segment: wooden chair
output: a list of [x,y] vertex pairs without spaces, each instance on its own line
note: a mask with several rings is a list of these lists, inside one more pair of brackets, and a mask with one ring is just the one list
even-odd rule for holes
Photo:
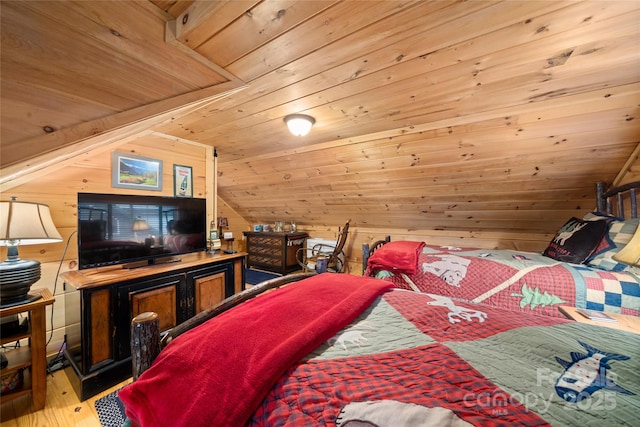
[[300,248],[296,253],[296,259],[298,263],[304,271],[314,270],[318,259],[323,258],[327,259],[327,271],[338,272],[343,272],[346,261],[346,256],[344,252],[344,248],[347,239],[350,221],[349,219],[342,228],[337,231],[339,235],[336,246],[329,245],[321,243],[315,245],[311,248]]

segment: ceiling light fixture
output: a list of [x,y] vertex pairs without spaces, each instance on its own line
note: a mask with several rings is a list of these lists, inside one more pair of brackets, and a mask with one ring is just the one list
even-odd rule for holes
[[315,122],[314,118],[308,115],[300,114],[292,114],[284,117],[284,121],[287,125],[291,133],[296,136],[304,136],[309,133],[312,126]]

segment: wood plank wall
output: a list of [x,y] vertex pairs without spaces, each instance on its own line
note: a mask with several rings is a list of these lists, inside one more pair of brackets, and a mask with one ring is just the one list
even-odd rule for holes
[[[194,182],[194,196],[212,199],[207,183],[211,176],[212,149],[189,141],[165,138],[167,136],[152,133],[106,150],[97,150],[76,158],[69,166],[12,189],[4,194],[3,200],[15,195],[20,200],[45,203],[50,206],[54,222],[65,240],[57,244],[20,247],[20,256],[25,259],[36,259],[42,263],[42,279],[32,287],[37,288],[45,287],[50,289],[56,297],[51,321],[51,307],[47,313],[47,329],[53,336],[48,346],[49,355],[57,352],[63,342],[65,319],[64,307],[65,293],[61,280],[57,280],[58,268],[62,272],[77,268],[77,243],[74,232],[77,228],[77,192],[84,192],[129,194],[134,193],[173,196],[173,163],[193,166]],[[420,230],[395,227],[380,229],[357,224],[350,228],[349,238],[346,246],[348,273],[362,275],[362,244],[372,242],[390,235],[393,240],[413,240],[445,245],[470,246],[485,248],[506,248],[535,251],[543,249],[553,236],[547,233],[528,233],[489,231],[461,231],[425,229]],[[121,152],[164,160],[162,192],[136,191],[111,187],[111,151]],[[333,222],[324,221],[313,212],[308,215],[300,214],[296,219],[299,229],[308,232],[313,237],[336,240],[338,230],[349,217]],[[235,237],[234,248],[240,251],[246,251],[246,244],[242,232],[251,229],[253,224],[232,208],[225,200],[217,198],[217,216],[228,217],[229,229]],[[637,152],[620,172],[620,182],[626,182],[639,179],[640,163]],[[69,245],[61,265],[60,263],[67,240]],[[583,214],[595,207],[595,198],[592,207],[585,206]],[[0,256],[6,257],[6,249],[1,248]],[[269,218],[270,213],[264,209],[265,218]],[[293,218],[281,218],[287,222]],[[208,217],[213,218],[212,211]]]
[[[35,259],[42,263],[41,278],[32,288],[48,288],[53,292],[56,300],[52,307],[47,308],[47,330],[53,335],[47,347],[49,355],[57,352],[64,340],[65,310],[65,291],[61,280],[57,280],[58,268],[62,272],[77,268],[77,239],[74,233],[77,229],[77,193],[82,192],[174,196],[173,185],[173,164],[187,165],[193,167],[193,177],[194,197],[213,199],[213,194],[207,194],[207,181],[213,177],[208,175],[207,162],[212,162],[212,147],[166,139],[161,136],[151,134],[109,150],[77,157],[69,166],[35,180],[11,189],[2,195],[3,201],[14,195],[20,200],[49,204],[54,222],[63,238],[63,242],[55,244],[26,246],[19,246],[20,257],[24,259]],[[163,160],[163,188],[160,192],[141,191],[111,187],[111,151]],[[211,201],[208,215],[212,220],[214,205]],[[67,240],[69,244],[62,263],[60,263]],[[0,255],[6,258],[6,251],[4,247]]]

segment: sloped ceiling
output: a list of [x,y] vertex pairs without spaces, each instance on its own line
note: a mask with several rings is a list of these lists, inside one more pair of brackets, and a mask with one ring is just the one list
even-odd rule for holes
[[[185,1],[2,1],[2,154],[3,179],[24,169],[64,147],[111,142],[143,130],[213,146],[218,151],[219,196],[251,223],[296,218],[298,222],[340,224],[350,217],[353,225],[415,229],[502,230],[549,233],[574,213],[593,207],[593,183],[599,179],[612,183],[624,173],[637,176],[640,91],[640,3],[628,1],[564,2],[556,1]],[[310,134],[302,138],[289,135],[282,118],[291,113],[307,113],[317,120]]]

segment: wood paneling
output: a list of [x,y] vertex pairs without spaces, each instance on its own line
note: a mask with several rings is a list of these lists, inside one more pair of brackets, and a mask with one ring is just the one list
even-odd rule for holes
[[[253,224],[295,219],[301,229],[325,238],[351,218],[350,264],[356,266],[361,243],[372,237],[413,238],[456,245],[461,238],[479,246],[541,249],[566,219],[594,209],[594,182],[620,183],[639,179],[640,31],[640,2],[634,1],[348,1],[320,0],[175,1],[153,0],[146,2],[1,1],[2,130],[0,189],[50,204],[65,239],[75,228],[75,193],[110,189],[109,152],[122,149],[174,163],[194,165],[197,195],[212,196],[211,148],[218,152],[216,214],[229,218],[237,249],[243,249],[242,232]],[[307,137],[292,137],[282,121],[291,112],[312,114],[317,121]],[[57,262],[63,243],[23,251],[51,263]]]
[[[65,167],[61,168],[39,180],[32,181],[15,187],[3,194],[3,200],[7,196],[16,196],[18,200],[43,202],[50,206],[53,220],[64,240],[60,243],[44,245],[19,246],[21,258],[39,260],[42,264],[42,277],[33,287],[50,289],[56,298],[53,308],[53,323],[47,326],[54,331],[54,337],[48,347],[49,352],[54,353],[58,351],[64,338],[65,312],[65,295],[70,289],[64,290],[62,281],[56,277],[59,269],[63,272],[77,268],[77,239],[75,233],[77,226],[77,192],[114,193],[132,193],[149,194],[148,192],[116,188],[111,187],[111,151],[123,152],[163,160],[163,190],[154,194],[173,197],[173,164],[190,165],[193,169],[193,177],[194,197],[208,198],[213,207],[213,195],[208,193],[206,187],[207,181],[213,181],[213,176],[207,174],[207,163],[212,161],[208,147],[191,142],[181,142],[175,138],[171,139],[161,134],[149,134],[134,141],[89,155],[80,156],[68,162]],[[105,347],[103,342],[96,342],[95,351],[102,357],[109,357],[103,353],[110,347]],[[108,325],[95,325],[103,329],[108,339],[109,335]],[[6,258],[6,247],[0,249],[0,257]],[[96,301],[96,305],[100,307],[109,301]]]

